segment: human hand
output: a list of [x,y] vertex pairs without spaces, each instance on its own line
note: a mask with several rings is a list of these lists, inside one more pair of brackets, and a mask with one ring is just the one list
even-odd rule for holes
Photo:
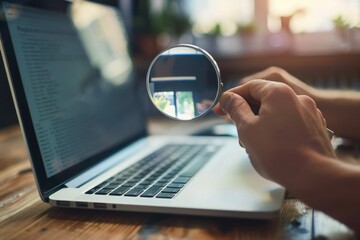
[[[275,181],[285,186],[289,184],[292,178],[298,179],[304,176],[295,177],[296,175],[303,174],[307,169],[311,168],[316,155],[320,155],[329,157],[336,158],[328,137],[326,129],[326,123],[321,113],[316,106],[315,102],[309,97],[304,95],[298,95],[288,86],[282,83],[274,82],[263,80],[252,80],[241,86],[231,89],[223,94],[219,104],[215,106],[214,111],[219,115],[228,115],[235,123],[238,131],[239,141],[245,148],[255,169],[264,177]],[[255,115],[251,109],[249,103],[260,106],[258,115]]]
[[263,79],[271,81],[279,82],[284,83],[291,87],[295,92],[296,94],[301,95],[307,95],[314,99],[316,98],[318,94],[318,90],[306,84],[283,69],[278,67],[270,67],[262,71],[246,77],[240,80],[240,84],[244,84],[254,79]]

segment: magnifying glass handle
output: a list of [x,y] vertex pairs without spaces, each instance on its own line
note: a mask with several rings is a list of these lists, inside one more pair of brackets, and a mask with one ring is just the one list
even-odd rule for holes
[[334,131],[331,130],[327,128],[326,131],[327,129],[327,133],[330,139],[332,139],[334,136]]

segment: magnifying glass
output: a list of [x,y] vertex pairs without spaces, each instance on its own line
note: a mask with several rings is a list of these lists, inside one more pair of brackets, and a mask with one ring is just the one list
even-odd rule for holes
[[158,54],[150,64],[147,74],[147,90],[151,100],[157,109],[167,117],[178,120],[192,120],[203,116],[212,110],[221,97],[223,85],[220,78],[220,73],[218,65],[210,54],[201,48],[190,44],[181,44],[170,48]]

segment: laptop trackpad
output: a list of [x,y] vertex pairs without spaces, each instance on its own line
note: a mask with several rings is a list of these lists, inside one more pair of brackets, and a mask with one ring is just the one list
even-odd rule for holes
[[253,168],[244,150],[238,146],[229,153],[219,157],[215,160],[208,163],[198,174],[186,188],[177,197],[180,202],[185,202],[188,204],[192,204],[197,208],[214,208],[233,211],[269,211],[278,209],[283,197],[284,189],[277,184],[262,178]]

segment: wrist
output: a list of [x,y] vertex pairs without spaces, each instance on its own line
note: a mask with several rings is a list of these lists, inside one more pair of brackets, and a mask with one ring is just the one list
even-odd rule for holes
[[[329,168],[332,163],[337,161],[336,159],[321,154],[313,150],[309,150],[299,149],[299,154],[291,153],[294,159],[288,162],[298,163],[293,165],[289,170],[279,182],[288,190],[293,194],[300,197],[313,196],[314,193],[321,191],[324,186],[320,186],[323,184],[327,184],[322,182],[324,178],[329,176],[325,175],[329,172]],[[319,185],[319,180],[321,183]]]
[[312,160],[305,164],[306,166],[300,168],[298,174],[304,175],[299,178],[297,182],[293,181],[287,188],[292,194],[313,208],[322,211],[353,229],[360,232],[360,224],[358,220],[360,209],[356,207],[360,199],[360,195],[355,193],[360,183],[360,167],[342,162],[336,159],[322,155],[315,155]]

